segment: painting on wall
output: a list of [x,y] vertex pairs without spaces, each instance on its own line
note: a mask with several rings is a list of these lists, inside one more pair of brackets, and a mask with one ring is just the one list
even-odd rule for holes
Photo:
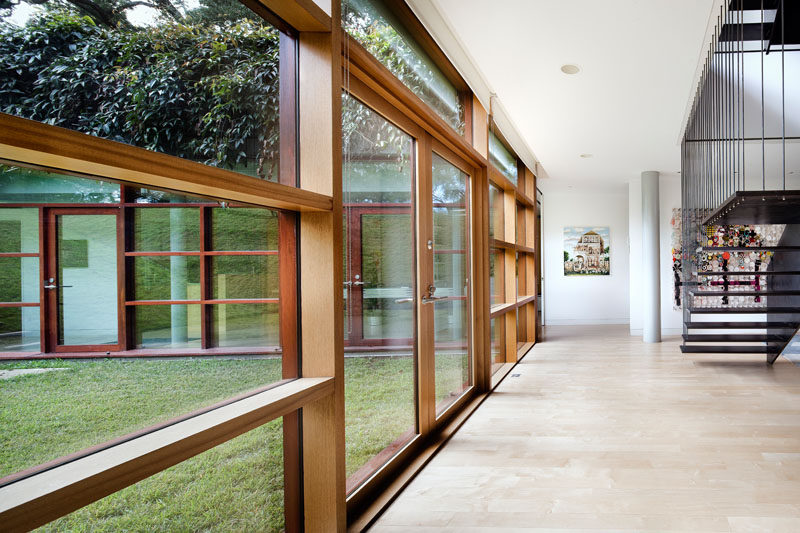
[[610,275],[610,248],[609,227],[595,227],[572,226],[564,228],[564,276],[591,275]]

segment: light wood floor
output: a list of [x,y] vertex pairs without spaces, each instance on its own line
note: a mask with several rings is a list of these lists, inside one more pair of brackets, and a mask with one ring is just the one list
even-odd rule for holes
[[627,326],[547,327],[547,341],[535,347],[504,381],[374,525],[372,532],[409,531],[649,531],[800,532],[800,368],[780,359],[772,368],[765,365],[763,355],[681,355],[676,337],[654,346],[628,335]]

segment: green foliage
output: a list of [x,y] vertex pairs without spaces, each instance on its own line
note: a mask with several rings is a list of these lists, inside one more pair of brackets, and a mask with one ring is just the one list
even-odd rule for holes
[[450,101],[444,94],[448,91],[442,87],[448,83],[430,60],[411,38],[407,38],[398,31],[401,26],[382,5],[381,1],[344,0],[343,5],[343,26],[348,33],[362,45],[396,76],[405,85],[416,94],[460,134],[464,132],[464,109],[453,87],[449,88],[454,98]]
[[165,153],[274,180],[279,142],[279,32],[255,17],[187,25],[171,22],[140,29],[126,27],[108,28],[98,26],[92,18],[65,13],[48,13],[20,28],[0,24],[0,111]]

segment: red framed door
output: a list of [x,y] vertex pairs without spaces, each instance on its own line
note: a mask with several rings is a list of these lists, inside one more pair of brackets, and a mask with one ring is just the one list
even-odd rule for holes
[[120,351],[124,335],[124,310],[123,306],[124,270],[124,256],[119,252],[121,240],[121,210],[112,208],[56,208],[47,210],[46,217],[47,233],[46,256],[42,282],[46,298],[45,320],[47,352],[77,352]]
[[405,263],[413,264],[414,249],[413,226],[413,207],[407,204],[391,204],[365,207],[345,206],[346,220],[346,251],[349,267],[346,271],[344,280],[346,307],[345,327],[347,335],[346,344],[350,346],[412,346],[414,329],[414,270]]

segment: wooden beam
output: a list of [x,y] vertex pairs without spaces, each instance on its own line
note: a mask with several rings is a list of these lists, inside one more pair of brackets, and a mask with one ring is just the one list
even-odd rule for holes
[[295,30],[302,32],[330,32],[333,28],[329,5],[321,4],[328,8],[328,12],[315,2],[311,0],[252,0],[244,4],[253,3],[259,4],[269,10]]
[[303,478],[305,525],[307,531],[344,531],[346,527],[345,472],[343,321],[342,237],[341,56],[339,2],[332,2],[333,31],[329,33],[300,33],[298,40],[300,73],[299,93],[300,119],[299,127],[300,187],[332,197],[332,211],[328,213],[302,213],[300,217],[300,276],[302,331],[302,376],[332,375],[335,379],[334,394],[303,408]]
[[0,488],[0,522],[6,532],[27,531],[66,514],[268,422],[320,399],[333,396],[334,380],[330,377],[301,378],[106,449]]
[[0,113],[0,159],[64,170],[157,189],[174,190],[197,195],[271,208],[304,211],[329,211],[333,208],[331,196],[262,180],[234,172],[129,145],[34,121]]

